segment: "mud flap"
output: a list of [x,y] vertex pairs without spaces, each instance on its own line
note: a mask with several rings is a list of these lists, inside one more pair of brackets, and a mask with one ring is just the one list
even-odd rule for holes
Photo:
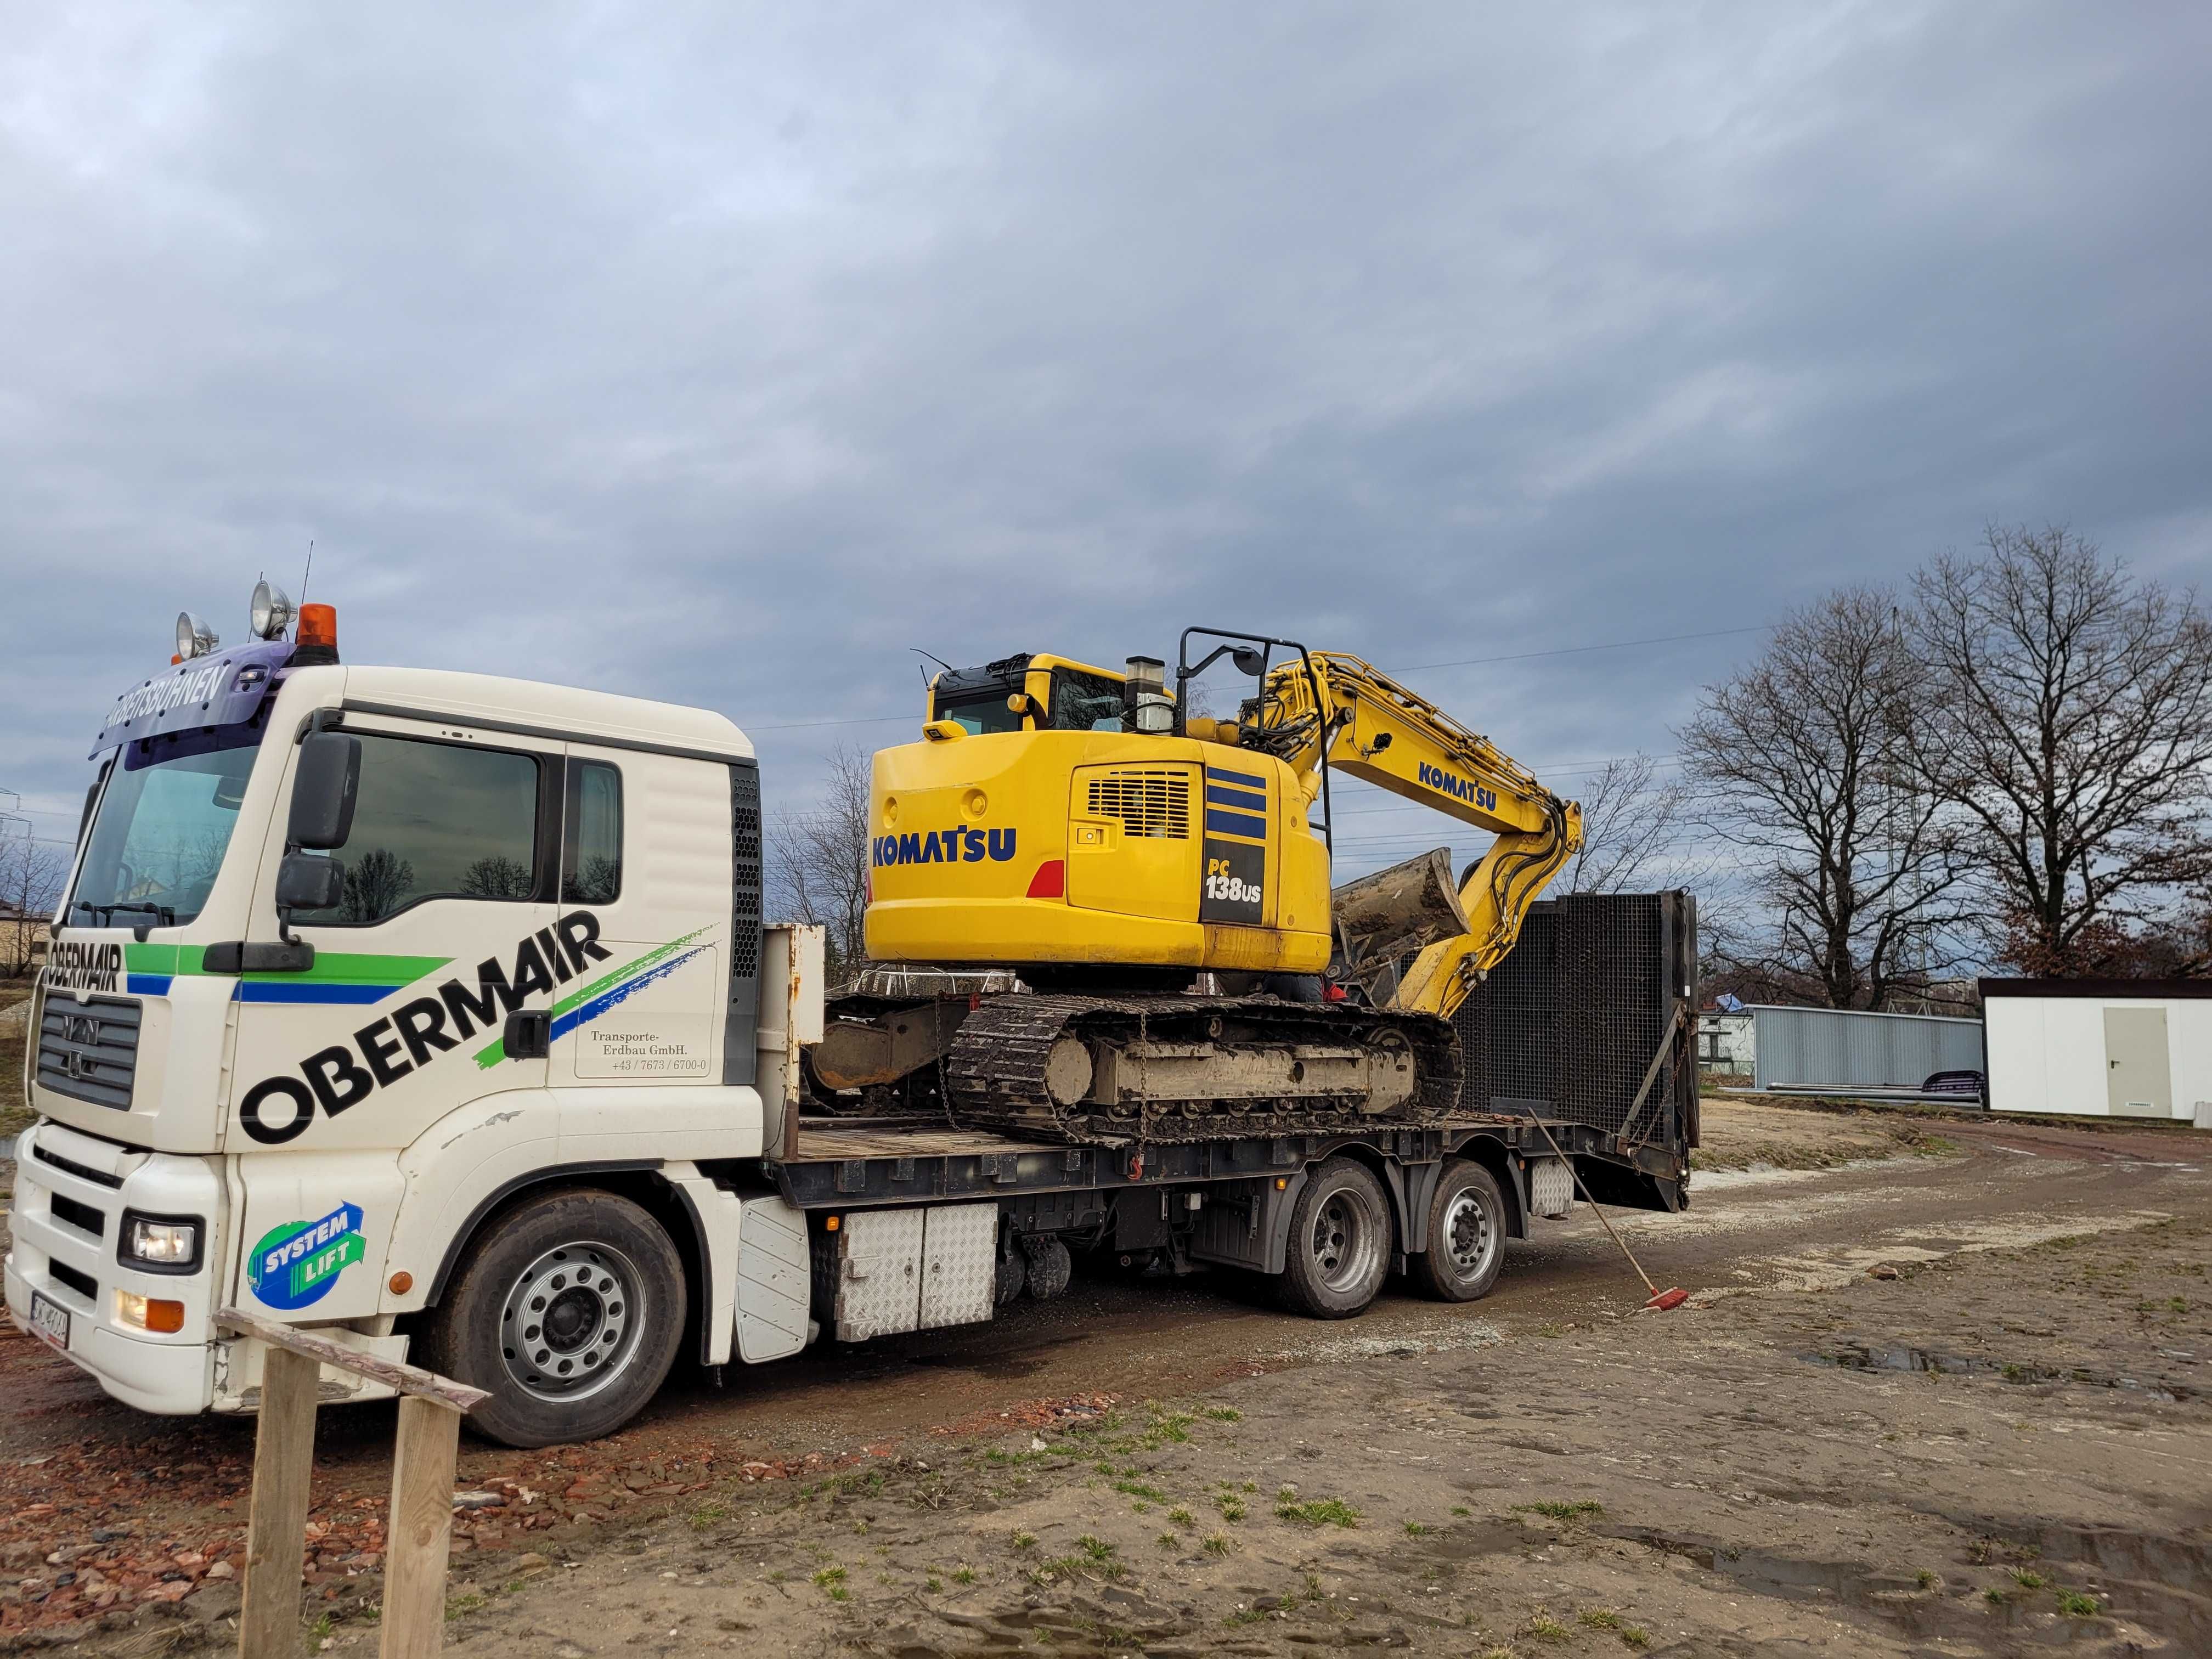
[[1191,1233],[1188,1253],[1193,1260],[1275,1274],[1285,1270],[1288,1215],[1310,1177],[1304,1169],[1288,1176],[1224,1184],[1209,1194],[1207,1204],[1199,1212]]

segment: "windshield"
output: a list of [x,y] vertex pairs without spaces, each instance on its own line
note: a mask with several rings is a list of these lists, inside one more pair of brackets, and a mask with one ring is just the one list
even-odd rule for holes
[[262,732],[258,721],[246,726],[126,743],[100,799],[65,921],[74,926],[181,926],[200,915],[228,848]]
[[[1121,731],[1123,720],[1123,694],[1121,682],[1109,678],[1063,668],[1051,671],[1049,724],[1052,729]],[[936,719],[955,720],[970,735],[1024,730],[1024,714],[1008,707],[1008,696],[1022,690],[1019,682],[1009,682],[985,690],[937,698]]]
[[956,698],[939,698],[936,718],[956,720],[969,735],[1022,731],[1024,716],[1008,707],[1008,696],[1021,689],[1016,685],[1001,687],[982,693],[973,693]]

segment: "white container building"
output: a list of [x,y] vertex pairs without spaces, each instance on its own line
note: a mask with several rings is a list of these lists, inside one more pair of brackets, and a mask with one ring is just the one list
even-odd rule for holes
[[1986,1030],[1990,1107],[1997,1111],[2181,1121],[2212,1129],[2212,980],[1984,979],[1980,982]]

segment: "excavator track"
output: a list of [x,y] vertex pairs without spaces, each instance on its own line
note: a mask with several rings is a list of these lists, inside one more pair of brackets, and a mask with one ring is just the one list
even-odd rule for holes
[[[962,1024],[942,1064],[945,1104],[960,1124],[1078,1144],[1183,1143],[1269,1134],[1434,1124],[1447,1117],[1457,1099],[1459,1071],[1455,1034],[1447,1021],[1424,1013],[1252,998],[1164,994],[1098,995],[1019,993],[985,998]],[[1071,1064],[1079,1065],[1073,1043],[1091,1064],[1083,1098],[1068,1100]],[[1383,1077],[1379,1091],[1350,1081],[1364,1072]],[[1306,1075],[1309,1060],[1318,1077],[1344,1079],[1344,1087]],[[1280,1094],[1269,1095],[1272,1075],[1283,1078]]]

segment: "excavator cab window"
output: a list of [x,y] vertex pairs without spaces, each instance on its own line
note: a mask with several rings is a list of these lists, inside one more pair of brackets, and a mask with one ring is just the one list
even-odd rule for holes
[[1122,730],[1123,687],[1121,680],[1064,668],[1052,670],[1050,723],[1054,730]]
[[935,718],[954,720],[970,735],[1023,731],[1024,715],[1009,707],[1008,697],[1020,688],[1018,684],[986,691],[964,693],[957,696],[938,698]]

